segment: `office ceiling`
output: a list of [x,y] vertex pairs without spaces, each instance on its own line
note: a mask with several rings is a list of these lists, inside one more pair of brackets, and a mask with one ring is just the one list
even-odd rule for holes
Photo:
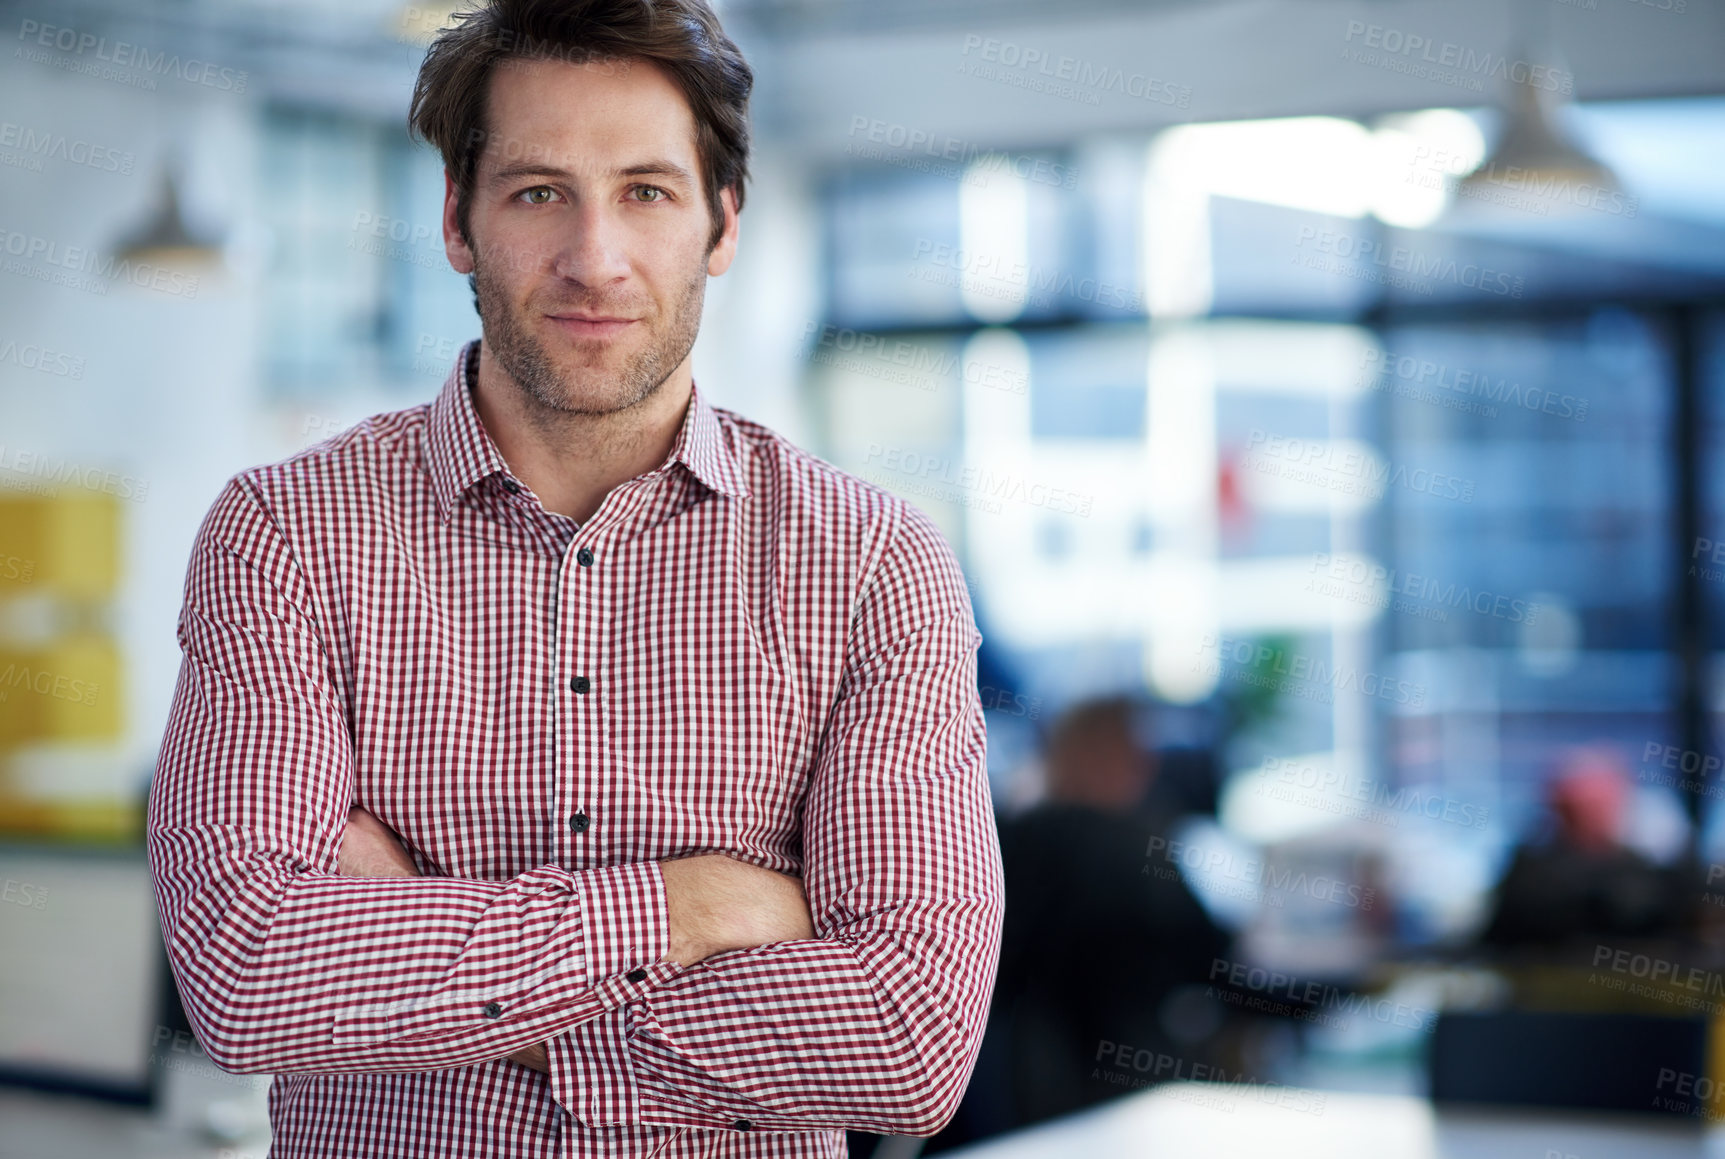
[[[761,135],[814,151],[842,149],[852,117],[865,115],[1007,147],[1055,143],[1088,134],[1151,129],[1179,121],[1326,113],[1358,117],[1398,109],[1494,103],[1494,87],[1430,79],[1406,51],[1370,65],[1344,58],[1384,35],[1414,37],[1445,52],[1545,61],[1573,72],[1575,96],[1589,100],[1725,94],[1725,0],[1689,0],[1682,12],[1662,9],[1652,0],[1044,0],[720,0],[719,8],[762,78],[755,114]],[[205,56],[251,73],[255,90],[277,99],[334,105],[398,121],[423,47],[403,33],[427,33],[457,0],[69,0],[45,7],[37,0],[0,0],[5,27],[32,20]],[[978,46],[991,40],[1033,50],[1045,60],[1074,59],[1094,71],[1141,75],[1190,92],[1179,106],[1106,92],[1059,100],[1021,86],[980,82],[962,69],[988,57]]]

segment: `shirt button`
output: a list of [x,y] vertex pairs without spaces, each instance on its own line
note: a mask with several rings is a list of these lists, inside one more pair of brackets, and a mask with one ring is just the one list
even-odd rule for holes
[[753,1125],[751,1121],[747,1119],[738,1119],[732,1125],[734,1129],[741,1131],[747,1131],[752,1129]]
[[503,1008],[498,1002],[490,1002],[484,1008],[484,1014],[490,1018],[497,1018],[502,1014]]
[[577,551],[577,561],[580,566],[587,567],[593,566],[594,558],[594,554],[590,549],[583,547]]
[[634,983],[639,983],[645,980],[647,976],[647,972],[643,969],[637,968],[628,972],[625,976],[628,981]]
[[591,690],[591,680],[586,676],[582,675],[576,676],[571,680],[570,686],[573,691],[578,694],[584,694]]
[[511,494],[518,494],[520,491],[520,487],[517,483],[510,479],[503,479],[502,484],[503,488]]
[[569,818],[569,826],[572,831],[578,834],[587,830],[591,823],[589,818],[584,811],[579,811]]

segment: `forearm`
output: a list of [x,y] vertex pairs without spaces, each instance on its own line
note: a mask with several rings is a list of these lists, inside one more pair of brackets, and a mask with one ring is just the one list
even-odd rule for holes
[[[439,1069],[484,1062],[545,1040],[626,1000],[675,968],[658,962],[667,947],[662,886],[652,863],[572,873],[548,865],[501,883],[436,877],[366,880],[295,868],[276,857],[233,857],[218,869],[209,861],[185,862],[175,855],[195,844],[192,835],[159,829],[151,837],[170,957],[187,1008],[211,1057],[226,1069],[242,1072],[365,1072]],[[622,975],[639,967],[648,970],[648,981],[635,984]]]
[[892,1134],[932,1134],[950,1117],[966,1085],[979,1047],[998,947],[1001,902],[985,890],[973,896],[904,906],[870,929],[851,930],[841,937],[789,942],[715,956],[669,979],[638,1001],[550,1041],[551,1087],[558,1101],[588,1127],[634,1123],[657,1126],[734,1127],[741,1120],[761,1130],[853,1129]]

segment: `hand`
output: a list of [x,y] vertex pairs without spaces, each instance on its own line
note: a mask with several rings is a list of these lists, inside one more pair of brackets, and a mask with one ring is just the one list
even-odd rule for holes
[[669,958],[686,966],[720,951],[758,946],[780,941],[814,938],[812,922],[801,878],[767,869],[721,854],[706,854],[659,862],[665,888],[670,929]]
[[338,874],[366,878],[414,877],[420,875],[414,862],[396,834],[365,809],[357,806],[350,809],[338,855]]
[[[350,810],[338,856],[338,874],[366,878],[419,877],[415,863],[396,834],[365,809],[356,806]],[[548,1053],[544,1043],[528,1046],[508,1056],[509,1060],[542,1073],[549,1073]]]
[[541,1073],[549,1074],[548,1052],[545,1044],[539,1043],[524,1048],[508,1056],[508,1060]]

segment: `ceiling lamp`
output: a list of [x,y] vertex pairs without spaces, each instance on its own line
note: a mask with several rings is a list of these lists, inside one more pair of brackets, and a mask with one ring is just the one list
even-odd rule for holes
[[214,241],[194,234],[186,225],[181,209],[178,187],[169,166],[164,164],[155,205],[147,222],[120,242],[117,248],[118,257],[131,263],[164,266],[202,265],[216,261],[221,257],[219,247]]
[[[1531,70],[1527,80],[1511,81],[1511,94],[1504,111],[1503,130],[1488,157],[1459,183],[1455,191],[1457,209],[1470,204],[1488,211],[1505,207],[1548,217],[1598,207],[1623,197],[1621,185],[1613,171],[1573,141],[1560,123],[1561,103],[1552,85],[1533,83],[1540,70]],[[1544,70],[1545,81],[1558,74],[1553,70]]]

